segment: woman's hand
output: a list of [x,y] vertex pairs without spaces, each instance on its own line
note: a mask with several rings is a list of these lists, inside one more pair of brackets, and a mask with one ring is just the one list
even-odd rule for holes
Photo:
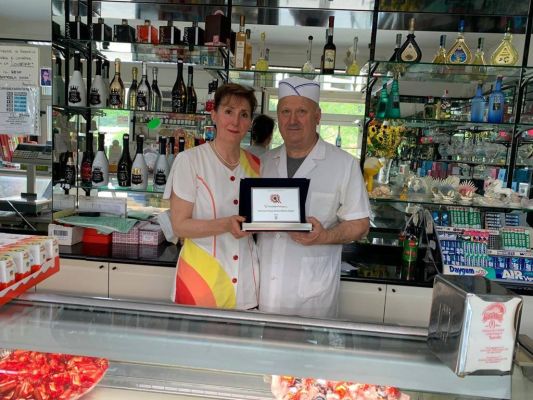
[[251,233],[244,231],[242,231],[241,227],[241,223],[245,221],[245,217],[243,217],[238,215],[234,215],[226,218],[227,222],[227,231],[230,233],[237,239],[248,236]]

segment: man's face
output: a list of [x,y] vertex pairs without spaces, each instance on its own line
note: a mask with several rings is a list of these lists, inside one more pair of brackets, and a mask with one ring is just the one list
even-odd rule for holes
[[278,104],[277,111],[279,129],[286,146],[291,149],[306,149],[315,142],[316,136],[316,128],[320,121],[321,113],[320,109],[315,102],[305,97],[299,96],[288,96],[281,99]]

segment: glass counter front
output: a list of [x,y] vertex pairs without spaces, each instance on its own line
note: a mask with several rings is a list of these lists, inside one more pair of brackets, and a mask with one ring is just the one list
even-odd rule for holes
[[110,366],[104,378],[87,398],[174,398],[273,399],[270,380],[273,374],[327,379],[397,387],[413,399],[458,398],[511,398],[511,384],[524,386],[512,393],[512,399],[527,399],[526,392],[533,390],[533,383],[522,377],[520,368],[516,367],[512,376],[471,376],[459,378],[430,352],[426,344],[426,331],[421,329],[349,323],[342,321],[329,321],[247,312],[212,310],[188,307],[94,299],[84,299],[62,296],[29,294],[0,308],[0,348],[19,349],[107,358]]

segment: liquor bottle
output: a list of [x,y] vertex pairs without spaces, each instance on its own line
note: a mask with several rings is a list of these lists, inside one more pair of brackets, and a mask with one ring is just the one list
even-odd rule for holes
[[112,32],[112,28],[104,23],[104,19],[100,17],[99,17],[97,21],[99,21],[97,23],[93,23],[92,26],[92,39],[96,41],[111,41],[113,36]]
[[96,63],[96,71],[91,86],[90,93],[89,97],[90,107],[94,108],[98,108],[105,107],[106,103],[105,103],[108,96],[108,88],[105,84],[102,75],[102,60],[97,58]]
[[168,140],[169,142],[169,149],[167,157],[167,162],[170,170],[170,168],[171,168],[175,158],[175,138],[174,136],[170,136]]
[[181,30],[173,26],[173,21],[167,21],[167,26],[160,26],[159,28],[160,44],[178,44],[181,39]]
[[80,54],[77,50],[74,55],[74,70],[71,77],[69,81],[68,92],[68,106],[85,107],[86,105],[86,89],[85,84],[83,80],[81,69],[81,58]]
[[243,69],[245,65],[245,54],[246,44],[245,21],[245,16],[241,14],[240,19],[239,31],[236,35],[235,42],[235,48],[234,67],[237,69]]
[[69,189],[75,186],[76,176],[76,166],[73,160],[73,156],[72,152],[68,151],[67,154],[67,160],[66,164],[64,168],[64,176],[65,182],[63,187],[65,194],[69,194]]
[[246,29],[246,37],[245,58],[245,64],[244,68],[247,70],[250,70],[252,65],[252,60],[253,50],[251,42],[251,31],[250,29]]
[[115,61],[115,74],[110,86],[109,101],[109,105],[111,108],[118,109],[124,108],[125,100],[125,91],[123,82],[120,75],[120,60],[118,57]]
[[160,192],[164,191],[166,184],[167,179],[169,172],[169,167],[166,156],[166,138],[160,135],[159,142],[159,153],[157,157],[156,161],[154,165],[153,184],[153,190],[156,192]]
[[341,148],[342,146],[341,129],[339,125],[338,127],[338,131],[335,142],[336,147]]
[[208,83],[208,92],[207,97],[204,108],[205,111],[208,112],[212,111],[214,108],[214,95],[215,89],[213,89],[213,81]]
[[147,65],[143,60],[142,65],[142,76],[141,81],[138,86],[136,96],[136,110],[146,111],[150,110],[150,106],[152,98],[151,88],[147,78]]
[[177,66],[177,76],[172,91],[172,112],[181,113],[185,113],[187,104],[187,89],[184,82],[183,77],[183,59],[178,57]]
[[303,66],[302,65],[301,71],[307,75],[304,75],[306,78],[313,79],[315,75],[315,68],[313,64],[312,63],[312,46],[313,36],[309,35],[308,38],[307,57],[306,61]]
[[55,65],[53,81],[52,80],[53,88],[53,105],[65,106],[65,83],[62,76],[62,63],[61,58],[57,55],[55,59]]
[[85,146],[85,150],[82,157],[80,174],[81,180],[81,186],[85,191],[87,196],[89,196],[92,185],[92,165],[94,160],[93,139],[93,132],[90,130],[86,136]]
[[507,25],[506,31],[502,40],[502,41],[491,56],[491,65],[503,65],[510,66],[515,65],[518,60],[518,53],[515,47],[512,43],[511,25],[511,21],[509,18]]
[[162,95],[160,90],[158,86],[158,68],[155,66],[152,70],[153,77],[151,90],[152,92],[152,98],[150,104],[150,110],[153,111],[161,111],[162,109]]
[[185,151],[185,137],[183,136],[179,136],[178,139],[178,153]]
[[98,150],[94,158],[92,165],[92,187],[99,187],[108,185],[109,175],[109,164],[104,148],[105,135],[103,132],[99,132],[98,137]]
[[414,63],[420,62],[422,55],[422,53],[415,39],[414,30],[415,32],[415,19],[411,17],[409,24],[409,32],[405,41],[399,51],[399,58],[401,62]]
[[136,155],[133,162],[131,172],[131,188],[134,190],[146,190],[148,182],[148,168],[144,158],[143,151],[143,147],[144,135],[137,135],[137,144]]
[[132,70],[132,80],[128,93],[128,99],[126,108],[130,109],[131,110],[135,110],[136,108],[137,94],[138,84],[137,80],[138,76],[138,71],[137,67],[133,67]]
[[475,122],[479,123],[484,121],[484,116],[486,103],[485,98],[483,95],[482,86],[482,82],[480,81],[477,86],[476,92],[475,96],[471,99],[471,122]]
[[400,55],[400,51],[402,39],[402,34],[400,33],[398,34],[396,34],[396,39],[395,48],[389,60],[389,62],[401,62]]
[[382,87],[376,113],[376,118],[380,118],[381,119],[385,118],[388,105],[389,99],[387,91],[387,83],[384,83]]
[[144,25],[137,25],[137,43],[146,43],[157,44],[159,43],[158,36],[158,30],[151,25],[151,21],[145,18]]
[[131,184],[131,178],[132,160],[130,155],[129,146],[129,134],[123,134],[123,142],[122,153],[117,166],[117,175],[118,185],[122,187],[129,187]]
[[107,96],[105,99],[105,106],[108,107],[109,105],[109,89],[110,83],[109,78],[110,64],[108,60],[104,60],[102,64],[102,77],[106,90]]
[[260,53],[259,57],[256,62],[256,66],[255,67],[256,71],[268,71],[269,66],[268,62],[266,58],[266,49],[265,45],[266,39],[266,35],[263,31],[260,35]]
[[448,64],[469,64],[472,59],[472,55],[470,50],[464,39],[464,20],[461,20],[459,24],[459,31],[456,39],[454,43],[448,52],[446,60]]
[[353,48],[353,52],[351,62],[347,67],[346,72],[347,75],[357,76],[358,75],[360,71],[360,67],[357,62],[356,56],[357,56],[358,41],[358,37],[356,36],[354,37]]
[[502,85],[502,76],[498,76],[496,83],[494,88],[489,96],[488,107],[488,117],[487,119],[489,123],[502,123],[503,121],[505,98],[504,94],[501,89]]
[[436,119],[436,116],[437,110],[434,97],[430,96],[429,96],[424,106],[424,118],[427,119]]
[[135,29],[129,25],[127,19],[122,19],[121,24],[119,25],[114,25],[113,34],[113,40],[119,42],[135,43]]
[[450,101],[448,97],[448,90],[444,90],[444,92],[437,104],[437,113],[436,118],[440,120],[443,120],[450,119],[451,115],[451,105]]
[[187,91],[187,95],[186,112],[189,113],[196,113],[197,107],[197,97],[193,82],[193,66],[188,66],[188,76]]
[[481,36],[478,40],[478,46],[474,55],[472,63],[473,64],[472,69],[472,79],[484,79],[486,75],[487,71],[486,64],[484,57],[484,52],[483,48],[484,40]]
[[440,38],[439,44],[439,48],[432,61],[432,63],[437,64],[445,64],[446,62],[446,47],[445,49],[446,43],[446,35],[441,35]]
[[322,74],[333,74],[335,69],[336,47],[333,41],[334,27],[334,16],[329,16],[329,24],[327,41],[323,49],[323,59]]
[[400,106],[400,102],[399,83],[397,77],[394,77],[391,87],[390,97],[388,102],[388,106],[387,118],[401,118]]

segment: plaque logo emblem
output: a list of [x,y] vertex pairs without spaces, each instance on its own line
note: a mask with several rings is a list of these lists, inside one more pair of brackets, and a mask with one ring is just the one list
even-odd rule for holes
[[271,202],[275,204],[281,204],[281,199],[279,194],[271,194],[270,199]]
[[493,303],[486,307],[482,314],[482,319],[483,323],[487,325],[490,328],[494,328],[502,323],[506,310],[504,303]]

